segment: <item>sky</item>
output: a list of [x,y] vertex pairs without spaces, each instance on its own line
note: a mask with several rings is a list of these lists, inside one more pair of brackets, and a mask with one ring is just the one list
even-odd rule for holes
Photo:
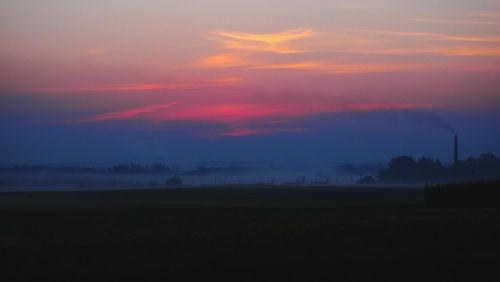
[[426,156],[451,161],[453,132],[459,134],[460,156],[464,158],[487,152],[500,153],[500,0],[337,0],[257,0],[251,1],[229,0],[196,1],[122,0],[29,0],[21,1],[7,0],[0,4],[0,164],[38,163],[183,162],[210,160],[250,161],[267,160],[309,160],[365,162],[384,162],[397,155]]

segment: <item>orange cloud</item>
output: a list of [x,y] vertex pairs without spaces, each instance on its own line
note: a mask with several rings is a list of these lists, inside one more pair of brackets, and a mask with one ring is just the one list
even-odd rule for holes
[[236,53],[226,53],[222,54],[210,56],[203,59],[197,64],[204,67],[217,68],[225,68],[245,66],[254,64],[242,54]]
[[110,92],[133,91],[169,90],[177,90],[196,89],[208,87],[215,87],[235,85],[244,79],[237,77],[226,77],[224,78],[215,79],[207,81],[192,81],[180,82],[158,83],[108,83],[89,85],[54,88],[33,89],[34,92]]
[[90,86],[75,87],[71,90],[78,91],[102,92],[115,91],[132,91],[155,90],[160,90],[181,89],[185,89],[194,87],[193,83],[184,82],[179,83],[132,83],[110,84],[102,84]]
[[474,64],[468,63],[458,64],[444,64],[439,62],[433,63],[381,63],[342,63],[314,61],[307,61],[303,62],[261,65],[253,67],[253,69],[287,70],[295,70],[312,71],[320,73],[335,74],[352,74],[375,73],[406,72],[416,72],[441,70],[449,68],[452,68],[456,70],[477,70],[490,69],[489,67],[483,64]]
[[299,28],[277,33],[258,34],[254,33],[230,32],[217,32],[216,34],[226,37],[239,40],[246,41],[252,41],[261,42],[269,44],[276,44],[304,38],[308,37],[314,34],[314,31],[311,29],[301,29]]
[[253,65],[252,69],[273,69],[277,70],[281,69],[298,70],[312,70],[321,71],[329,68],[327,64],[322,62],[310,61],[304,61],[302,62],[287,63],[275,64],[266,64],[254,66]]
[[[197,65],[212,68],[242,67],[257,70],[304,70],[330,74],[400,72],[435,70],[444,70],[451,66],[455,70],[478,70],[477,65],[471,68],[471,64],[456,62],[452,64],[440,62],[423,62],[417,58],[413,58],[408,56],[427,54],[451,57],[500,57],[500,46],[491,43],[500,43],[500,36],[474,36],[454,35],[425,32],[414,32],[379,30],[367,30],[353,29],[348,32],[344,30],[338,30],[330,32],[318,32],[308,29],[295,29],[288,31],[271,34],[261,34],[233,32],[220,32],[216,33],[222,40],[222,48],[240,50],[236,52],[210,56],[201,60]],[[282,53],[278,56],[259,56],[258,52],[271,48],[289,48],[288,45],[281,46],[281,44],[300,39],[308,39],[308,49],[315,60],[296,60],[305,56],[293,56],[282,50],[274,53]],[[379,59],[380,63],[368,62],[349,62],[349,57],[345,58],[340,63],[330,59],[333,54],[338,55],[339,53],[354,54],[407,56],[406,62],[395,62],[387,61],[387,57]],[[431,40],[419,40],[417,45],[409,46],[405,37],[427,38]],[[483,68],[491,69],[490,65]],[[447,41],[444,46],[442,41]],[[313,34],[315,38],[310,38]]]
[[316,32],[311,29],[294,29],[283,32],[260,34],[254,33],[232,32],[221,31],[211,33],[216,36],[216,40],[220,41],[225,49],[255,52],[264,52],[281,53],[285,54],[290,53],[296,53],[307,52],[304,50],[290,46],[288,43],[313,36]]

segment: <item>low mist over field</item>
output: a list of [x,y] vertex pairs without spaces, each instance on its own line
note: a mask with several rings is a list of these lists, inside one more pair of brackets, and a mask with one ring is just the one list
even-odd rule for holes
[[295,185],[302,186],[311,184],[316,185],[351,185],[356,183],[361,176],[368,175],[375,176],[379,170],[383,168],[383,164],[360,164],[356,166],[345,163],[296,161],[280,162],[203,162],[176,164],[169,166],[159,164],[153,165],[146,165],[128,164],[108,166],[22,166],[0,167],[0,178],[3,184],[3,191],[42,190],[80,190],[134,188],[164,188],[170,186],[165,182],[170,178],[178,175],[182,180],[182,186],[188,187],[204,186],[267,185]]

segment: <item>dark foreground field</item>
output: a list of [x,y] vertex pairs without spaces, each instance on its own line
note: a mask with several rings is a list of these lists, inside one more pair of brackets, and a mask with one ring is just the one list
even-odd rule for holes
[[402,281],[496,281],[498,277],[497,265],[499,216],[496,208],[455,209],[425,208],[422,190],[407,189],[351,188],[198,188],[138,191],[7,193],[0,193],[0,233],[1,281],[185,281],[190,280],[209,281],[213,280],[240,281],[380,281],[391,279]]

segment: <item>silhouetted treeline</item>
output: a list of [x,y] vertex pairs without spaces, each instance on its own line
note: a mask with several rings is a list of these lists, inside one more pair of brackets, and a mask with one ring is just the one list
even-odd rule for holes
[[169,167],[159,163],[156,164],[143,166],[138,164],[135,164],[131,163],[133,164],[128,164],[115,166],[109,169],[110,172],[119,173],[171,173],[172,171]]
[[188,175],[201,176],[213,174],[234,174],[250,172],[248,168],[235,166],[231,166],[229,167],[199,167],[194,170],[188,171],[184,173]]
[[99,168],[86,166],[84,167],[72,167],[66,166],[58,167],[38,165],[29,165],[6,167],[0,167],[0,172],[9,173],[28,173],[51,172],[74,173],[119,174],[167,174],[172,173],[171,168],[160,163],[149,165],[144,165],[131,163],[129,164],[123,164],[114,166],[107,168]]
[[476,158],[469,158],[465,160],[457,162],[449,166],[445,166],[438,160],[423,157],[417,160],[407,156],[402,156],[394,158],[390,161],[388,168],[381,170],[378,174],[378,178],[380,182],[432,182],[436,183],[453,182],[473,181],[484,180],[500,180],[500,159],[493,154],[489,153],[485,153]]
[[426,205],[433,207],[498,207],[500,203],[500,181],[480,181],[482,182],[456,183],[442,185],[426,186],[425,191],[425,197]]

